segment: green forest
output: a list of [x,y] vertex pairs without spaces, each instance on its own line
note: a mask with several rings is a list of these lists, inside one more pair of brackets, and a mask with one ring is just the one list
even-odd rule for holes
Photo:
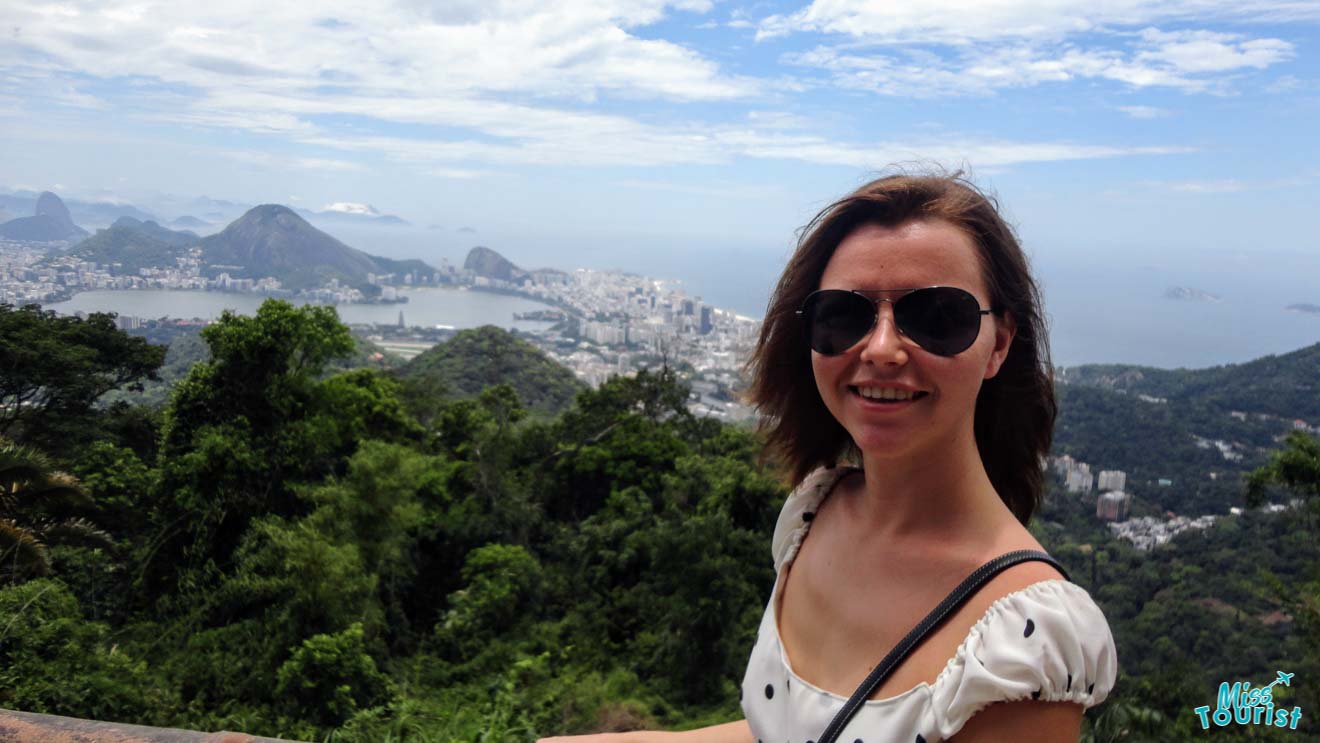
[[[769,540],[787,489],[781,468],[750,429],[691,415],[682,373],[667,365],[587,389],[516,337],[491,327],[465,331],[412,364],[375,364],[332,309],[270,300],[253,316],[226,314],[195,337],[179,334],[172,349],[117,330],[112,316],[66,317],[31,306],[0,311],[0,708],[100,720],[202,730],[229,730],[307,741],[528,741],[555,734],[701,727],[740,718],[738,685],[774,580]],[[1106,611],[1118,645],[1120,681],[1107,703],[1086,712],[1086,741],[1297,740],[1314,734],[1320,700],[1320,443],[1306,433],[1255,433],[1256,456],[1201,497],[1248,506],[1300,497],[1302,506],[1277,514],[1253,509],[1149,552],[1138,552],[1094,518],[1094,498],[1063,493],[1056,483],[1031,530]],[[1220,681],[1268,682],[1278,670],[1296,674],[1294,686],[1276,689],[1276,705],[1303,709],[1298,731],[1237,727],[1202,731],[1192,708],[1213,703]],[[1123,448],[1130,408],[1091,396],[1080,383],[1061,394],[1064,422],[1096,417]],[[1061,444],[1080,454],[1110,442],[1071,422]]]

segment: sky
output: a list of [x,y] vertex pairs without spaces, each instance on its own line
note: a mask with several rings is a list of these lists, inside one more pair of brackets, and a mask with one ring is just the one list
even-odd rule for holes
[[397,215],[416,226],[416,233],[376,252],[457,259],[474,243],[486,244],[526,267],[572,263],[646,271],[684,271],[746,286],[742,310],[753,313],[784,263],[798,229],[829,202],[892,167],[960,167],[997,195],[1036,264],[1085,274],[1089,267],[1184,264],[1297,278],[1320,264],[1315,216],[1320,195],[1320,49],[1320,0],[976,0],[761,2],[678,0],[379,2],[35,2],[8,0],[0,6],[0,189],[50,189],[78,199],[124,201],[172,218],[194,197]]

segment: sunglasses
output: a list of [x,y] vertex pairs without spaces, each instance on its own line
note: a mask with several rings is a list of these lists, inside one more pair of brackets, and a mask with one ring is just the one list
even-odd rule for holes
[[[982,317],[995,311],[981,308],[976,298],[968,291],[954,287],[937,286],[907,290],[859,290],[825,289],[810,293],[796,314],[802,319],[807,342],[812,349],[823,355],[840,355],[866,337],[878,322],[879,302],[891,302],[896,326],[900,333],[928,352],[941,356],[953,356],[969,348],[979,335]],[[866,294],[904,291],[899,299],[872,299]]]

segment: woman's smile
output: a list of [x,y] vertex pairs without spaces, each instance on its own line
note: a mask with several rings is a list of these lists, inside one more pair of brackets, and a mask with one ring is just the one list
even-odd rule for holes
[[929,393],[923,390],[915,390],[910,388],[890,386],[867,386],[849,386],[849,390],[859,405],[866,409],[870,409],[890,411],[908,407],[928,397]]

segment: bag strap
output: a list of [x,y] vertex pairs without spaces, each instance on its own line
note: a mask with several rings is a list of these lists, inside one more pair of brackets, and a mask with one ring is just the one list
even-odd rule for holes
[[890,651],[860,685],[836,715],[819,738],[817,743],[834,743],[848,722],[885,677],[933,630],[943,622],[977,590],[996,574],[1013,565],[1028,561],[1041,561],[1052,565],[1068,580],[1068,573],[1058,562],[1047,553],[1036,550],[1018,550],[1006,553],[987,562],[971,574],[958,586]]

